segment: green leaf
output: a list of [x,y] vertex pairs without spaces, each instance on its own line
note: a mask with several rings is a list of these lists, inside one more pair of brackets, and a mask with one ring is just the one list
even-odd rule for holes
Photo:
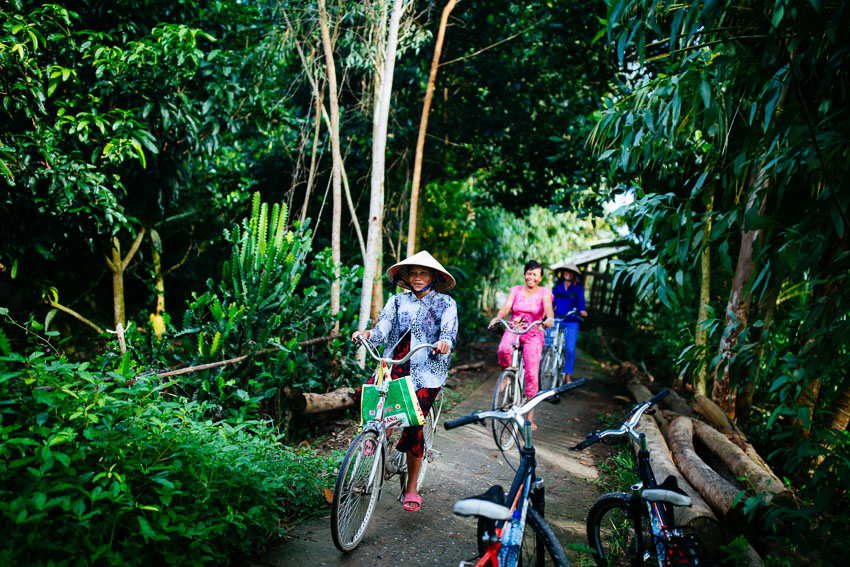
[[705,108],[709,108],[711,105],[711,88],[709,84],[706,80],[702,80],[699,86],[699,91],[703,101]]

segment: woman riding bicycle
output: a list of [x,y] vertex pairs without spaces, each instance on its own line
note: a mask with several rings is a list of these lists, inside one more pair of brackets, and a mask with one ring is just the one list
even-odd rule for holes
[[[525,285],[512,286],[509,296],[494,318],[490,322],[489,327],[494,326],[499,319],[503,319],[512,312],[512,321],[528,323],[545,318],[544,327],[549,328],[554,327],[552,296],[547,288],[539,286],[542,276],[542,265],[534,260],[529,260],[524,267]],[[538,379],[538,370],[544,342],[544,332],[538,328],[520,336],[520,340],[523,345],[523,358],[525,369],[525,395],[532,398],[539,390]],[[511,366],[513,334],[507,329],[502,337],[498,349],[498,362],[503,367]],[[533,411],[526,416],[531,423],[532,430],[537,430],[537,425],[533,422]]]
[[585,318],[588,314],[585,309],[584,288],[581,283],[582,275],[577,266],[571,262],[566,262],[552,267],[555,272],[557,282],[553,288],[555,316],[562,319],[558,324],[564,329],[565,345],[565,354],[563,370],[565,383],[571,382],[571,376],[574,371],[576,355],[576,346],[579,329],[579,316]]
[[[396,294],[386,303],[374,329],[352,333],[352,341],[362,337],[377,345],[393,345],[392,358],[401,358],[419,344],[432,343],[437,345],[436,349],[418,351],[406,364],[393,366],[392,379],[410,375],[423,414],[427,414],[446,381],[451,349],[455,347],[458,324],[456,302],[443,293],[455,287],[455,279],[443,266],[426,251],[422,251],[388,268],[386,276],[393,284],[409,291]],[[408,474],[402,507],[407,511],[415,512],[421,508],[421,499],[417,490],[418,475],[424,452],[424,439],[421,425],[404,428],[396,449],[407,453]]]

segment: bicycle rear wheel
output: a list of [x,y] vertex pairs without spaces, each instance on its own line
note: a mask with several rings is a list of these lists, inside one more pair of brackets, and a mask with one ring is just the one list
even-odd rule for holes
[[539,374],[540,384],[540,389],[545,390],[552,389],[558,386],[558,377],[559,373],[556,367],[557,361],[557,354],[554,346],[546,349],[541,359]]
[[569,567],[569,563],[563,548],[552,529],[542,516],[533,508],[529,507],[526,518],[526,528],[524,532],[519,556],[518,567]]
[[381,491],[384,476],[383,465],[383,448],[379,441],[377,433],[373,431],[365,431],[356,437],[347,452],[340,467],[335,486],[331,517],[331,529],[333,542],[340,551],[347,552],[357,547],[362,539],[373,513]]
[[[516,385],[515,374],[513,370],[506,370],[498,377],[494,392],[492,409],[495,410],[512,406],[521,403],[520,394]],[[518,426],[514,423],[506,423],[493,419],[491,422],[492,433],[497,446],[503,451],[509,450],[514,444],[518,436]]]
[[[639,557],[638,536],[631,515],[631,493],[610,493],[603,495],[596,500],[588,513],[587,522],[587,532],[588,544],[592,548],[597,567],[625,567],[644,564],[644,557]],[[648,515],[642,510],[640,520],[640,536],[642,540],[641,549],[652,557],[656,555],[651,548],[652,537]]]
[[[421,462],[417,480],[417,492],[422,487],[429,464],[433,457],[432,451],[434,438],[438,423],[439,417],[442,407],[442,398],[440,397],[432,406],[425,417],[425,422],[423,426],[424,448],[424,454]],[[402,494],[407,484],[407,463],[405,456],[404,471],[400,479],[400,483]]]

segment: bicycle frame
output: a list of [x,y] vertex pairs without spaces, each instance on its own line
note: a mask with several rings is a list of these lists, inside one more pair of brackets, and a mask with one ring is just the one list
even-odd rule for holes
[[[515,406],[502,410],[482,411],[445,423],[444,428],[449,429],[477,421],[483,423],[486,418],[512,422],[519,426],[525,440],[520,450],[521,459],[506,500],[509,505],[512,517],[519,512],[521,530],[525,530],[528,505],[532,506],[543,518],[545,511],[545,495],[543,479],[536,476],[536,453],[532,441],[532,431],[530,422],[524,417],[543,401],[551,397],[560,395],[585,383],[585,379],[580,379],[572,383],[553,390],[547,390],[540,392],[521,406]],[[493,534],[482,534],[487,548],[474,567],[499,567],[498,554],[501,549],[505,523],[511,520],[493,520]]]

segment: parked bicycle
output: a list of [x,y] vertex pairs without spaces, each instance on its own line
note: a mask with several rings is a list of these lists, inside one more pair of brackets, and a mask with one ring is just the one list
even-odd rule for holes
[[473,423],[485,423],[485,419],[513,423],[522,432],[524,443],[520,450],[521,459],[507,498],[501,485],[492,486],[485,494],[460,500],[455,504],[454,513],[463,516],[473,516],[478,518],[477,534],[478,557],[460,563],[459,567],[481,567],[546,566],[565,567],[569,566],[564,550],[551,528],[544,519],[545,503],[544,480],[537,475],[535,450],[532,441],[532,429],[525,416],[544,400],[558,397],[584,384],[583,378],[554,390],[541,391],[521,406],[515,405],[504,409],[487,411],[476,411],[469,415],[445,422],[444,426],[448,430]]
[[566,354],[565,350],[566,346],[565,329],[560,323],[564,321],[584,321],[574,308],[563,318],[556,318],[554,327],[546,331],[548,341],[551,336],[551,343],[545,345],[541,359],[539,370],[540,384],[541,389],[550,389],[558,387],[564,383],[564,377],[563,368]]
[[[497,380],[493,397],[492,409],[495,410],[521,404],[526,401],[525,392],[525,369],[523,359],[523,345],[518,337],[532,330],[538,325],[544,324],[542,320],[535,321],[529,324],[521,321],[516,323],[502,319],[497,319],[507,330],[515,334],[511,361],[511,365],[502,372]],[[514,441],[519,433],[519,428],[515,422],[509,420],[503,424],[494,419],[491,426],[494,439],[500,450],[507,451],[514,445]]]
[[[343,460],[336,479],[331,516],[331,529],[333,542],[340,551],[347,552],[357,547],[362,540],[381,494],[385,482],[398,474],[401,488],[398,500],[402,500],[407,481],[407,454],[398,450],[390,451],[389,436],[391,432],[384,419],[384,408],[389,382],[385,381],[378,389],[379,401],[375,416],[364,424],[361,433],[354,439]],[[425,446],[424,454],[417,478],[417,490],[422,486],[428,466],[439,453],[433,447],[434,436],[442,407],[441,394],[426,415],[423,430]],[[409,353],[401,359],[381,358],[367,339],[360,340],[369,355],[377,361],[379,369],[383,363],[391,370],[393,366],[407,362],[413,354],[424,348],[437,348],[432,344],[421,344],[411,349]],[[389,371],[383,370],[388,377]]]
[[588,541],[598,567],[623,566],[639,567],[647,564],[665,567],[692,565],[697,566],[716,565],[708,551],[690,528],[674,526],[674,506],[691,506],[691,499],[678,485],[675,477],[670,476],[659,485],[652,471],[644,434],[634,431],[641,416],[668,394],[670,390],[664,389],[652,398],[635,406],[616,428],[591,432],[585,440],[574,446],[571,450],[581,450],[606,438],[627,436],[638,443],[639,449],[636,462],[634,452],[629,450],[639,481],[631,487],[630,492],[615,492],[602,495],[594,503],[589,511],[586,523]]

